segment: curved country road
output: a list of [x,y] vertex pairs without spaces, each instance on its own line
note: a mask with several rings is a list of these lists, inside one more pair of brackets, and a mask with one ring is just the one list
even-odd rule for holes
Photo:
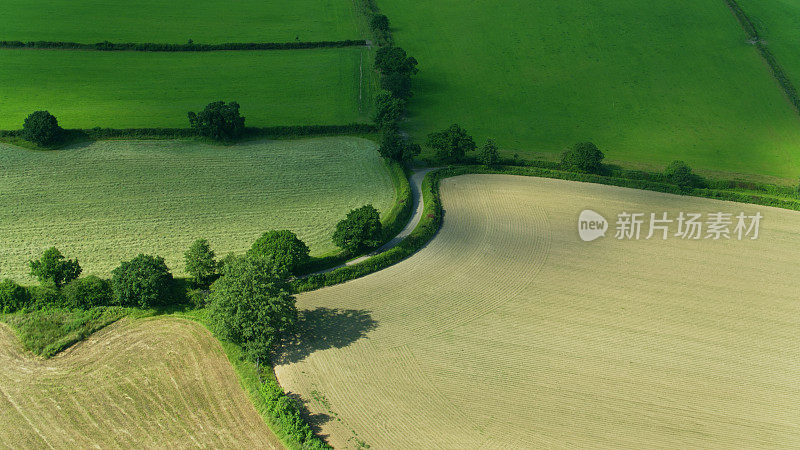
[[382,246],[374,250],[369,253],[348,261],[346,263],[311,274],[310,275],[320,274],[330,272],[339,268],[357,264],[373,256],[386,251],[392,248],[398,244],[411,233],[420,221],[423,213],[424,205],[422,200],[421,189],[422,182],[426,174],[440,168],[436,167],[434,168],[423,168],[414,170],[409,181],[412,193],[412,202],[413,214],[406,226],[393,238]]

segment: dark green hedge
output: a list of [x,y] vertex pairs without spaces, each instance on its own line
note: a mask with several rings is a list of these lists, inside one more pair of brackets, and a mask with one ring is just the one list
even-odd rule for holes
[[268,411],[273,419],[285,433],[303,449],[328,449],[332,448],[316,436],[313,430],[304,419],[297,401],[287,395],[277,381],[268,377],[260,387],[260,392],[266,403]]
[[[189,128],[132,128],[122,129],[97,127],[90,129],[68,129],[64,130],[65,137],[64,141],[68,143],[83,140],[108,139],[170,139],[198,137],[196,130]],[[345,125],[310,125],[263,127],[245,127],[244,137],[265,137],[278,138],[325,135],[367,134],[377,132],[375,124],[347,124]],[[15,137],[21,137],[21,130],[0,130],[0,137],[10,138]]]
[[84,43],[53,41],[0,41],[0,48],[58,49],[112,51],[138,51],[161,52],[198,52],[236,50],[285,50],[323,48],[337,48],[357,46],[366,46],[366,40],[343,40],[339,41],[288,42],[268,43],[231,43],[209,44],[188,43],[184,44],[160,43],[114,43],[110,42]]

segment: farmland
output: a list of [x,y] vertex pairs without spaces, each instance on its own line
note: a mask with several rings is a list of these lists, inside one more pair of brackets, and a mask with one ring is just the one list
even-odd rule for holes
[[122,0],[86,0],[67,2],[59,0],[5,0],[0,11],[0,21],[3,25],[0,40],[99,42],[108,40],[114,42],[148,42],[185,43],[189,38],[199,43],[242,42],[284,42],[357,39],[356,16],[352,2],[339,0],[294,0],[290,7],[281,2],[254,0],[238,0],[234,2],[173,0],[168,2],[153,0],[128,1]]
[[318,138],[287,141],[253,141],[231,146],[218,146],[189,141],[104,141],[59,151],[39,152],[0,145],[0,255],[0,274],[29,283],[27,263],[53,244],[70,256],[78,258],[86,273],[106,275],[121,261],[143,253],[162,255],[175,274],[183,273],[183,253],[195,238],[207,238],[219,256],[246,251],[256,238],[269,229],[291,229],[309,244],[313,255],[336,250],[330,240],[335,225],[350,209],[369,203],[385,214],[394,202],[394,187],[371,141],[355,138]]
[[788,74],[796,88],[800,83],[800,56],[796,50],[800,44],[800,34],[796,33],[800,25],[800,4],[790,0],[739,0],[740,5],[756,26],[759,33],[765,41],[766,46],[772,51]]
[[418,59],[421,70],[417,78],[407,127],[417,139],[455,122],[474,134],[479,143],[492,136],[507,153],[553,157],[573,143],[592,139],[610,160],[648,168],[661,168],[673,159],[682,159],[698,170],[766,175],[795,180],[800,170],[800,121],[734,17],[722,1],[700,2],[685,0],[652,4],[645,8],[636,0],[617,0],[610,2],[565,2],[550,0],[537,2],[439,1],[432,5],[406,0],[380,3],[395,28],[395,41]]
[[119,322],[97,333],[87,341],[50,360],[36,359],[23,351],[10,329],[0,323],[0,411],[0,446],[11,448],[168,447],[233,447],[282,448],[243,391],[232,368],[219,344],[205,328],[193,322],[173,318]]
[[[298,296],[298,305],[308,317],[337,316],[337,326],[309,320],[307,337],[275,369],[283,388],[304,398],[334,447],[354,447],[358,439],[376,448],[687,447],[795,447],[800,445],[800,365],[799,317],[796,283],[800,270],[794,260],[800,246],[798,212],[613,187],[545,179],[491,175],[474,175],[445,179],[441,184],[445,220],[437,237],[416,255],[377,274]],[[620,211],[651,212],[761,212],[764,216],[758,240],[660,240],[619,241],[613,238],[614,219]],[[593,208],[611,221],[612,230],[607,237],[587,244],[578,239],[576,221],[580,210]]]
[[200,110],[209,102],[219,100],[238,101],[249,126],[329,124],[343,124],[368,121],[371,100],[369,77],[360,78],[361,61],[370,62],[367,50],[358,48],[282,51],[235,51],[196,53],[105,52],[54,50],[0,50],[0,84],[7,87],[0,95],[0,129],[18,129],[30,111],[45,109],[57,116],[61,125],[68,128],[87,128],[188,127],[187,112]]

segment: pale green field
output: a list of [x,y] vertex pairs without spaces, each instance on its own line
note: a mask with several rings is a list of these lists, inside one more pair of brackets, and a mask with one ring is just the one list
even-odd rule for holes
[[[200,111],[207,103],[218,100],[238,101],[248,126],[339,124],[369,121],[371,110],[370,82],[360,79],[361,65],[370,62],[370,51],[360,48],[336,49],[156,53],[144,52],[110,52],[55,50],[0,50],[0,86],[0,129],[19,129],[28,113],[41,109],[48,110],[58,118],[61,125],[68,128],[89,128],[188,127],[187,111]],[[369,71],[365,69],[364,79],[369,80]]]
[[[682,0],[644,3],[640,0],[578,1],[546,0],[539,1],[439,0],[424,3],[411,0],[396,0],[379,4],[394,25],[396,42],[419,60],[420,72],[416,79],[407,127],[417,139],[457,122],[482,142],[494,137],[507,154],[556,156],[573,143],[592,140],[603,150],[609,160],[660,169],[674,159],[686,160],[693,168],[709,171],[776,176],[795,182],[800,172],[800,120],[744,33],[723,1]],[[789,5],[797,2],[783,1],[787,21],[794,21]]]
[[356,138],[319,138],[288,141],[254,141],[227,147],[187,141],[105,141],[66,150],[40,152],[0,145],[0,277],[10,277],[22,282],[31,282],[26,262],[39,256],[46,248],[55,245],[68,257],[77,257],[86,272],[107,276],[121,261],[143,253],[162,255],[173,273],[184,274],[183,253],[195,238],[207,238],[218,255],[246,251],[255,239],[269,229],[291,229],[310,245],[314,256],[337,249],[330,241],[336,223],[351,209],[370,202],[384,214],[394,204],[394,187],[373,142]]
[[[298,295],[298,305],[312,320],[303,326],[308,335],[275,370],[283,387],[307,400],[312,413],[333,417],[320,425],[335,448],[354,448],[358,438],[376,449],[460,448],[797,448],[800,444],[800,306],[799,296],[800,212],[567,181],[495,175],[468,175],[441,181],[444,223],[436,237],[416,255],[382,271],[344,284]],[[613,240],[616,216],[621,211],[651,213],[702,212],[763,213],[758,240],[686,241],[678,238],[634,241]],[[580,211],[593,208],[612,222],[608,237],[589,243],[580,241],[576,227]]]
[[0,40],[98,42],[104,41],[121,42],[153,42],[184,43],[191,39],[198,43],[241,42],[272,42],[311,41],[357,39],[355,6],[351,0],[294,0],[287,2],[268,0],[236,0],[232,1],[202,0],[4,0],[0,9]]

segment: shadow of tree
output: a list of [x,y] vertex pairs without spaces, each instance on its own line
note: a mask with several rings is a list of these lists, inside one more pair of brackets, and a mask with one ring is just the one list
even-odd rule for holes
[[322,425],[332,420],[334,418],[330,414],[324,413],[318,413],[314,414],[310,412],[309,404],[310,402],[298,394],[290,392],[287,392],[287,396],[293,400],[297,404],[304,419],[309,425],[317,436],[326,442],[329,435],[322,433]]
[[378,325],[367,310],[335,309],[321,307],[311,310],[299,311],[299,319],[298,332],[292,341],[284,346],[282,354],[278,359],[279,364],[293,363],[301,361],[316,351],[333,348],[343,348],[364,337]]

